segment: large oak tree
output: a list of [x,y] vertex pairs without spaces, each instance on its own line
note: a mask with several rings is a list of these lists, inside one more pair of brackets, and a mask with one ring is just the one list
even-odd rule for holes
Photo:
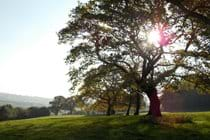
[[[204,22],[199,22],[195,14],[191,14],[181,7],[172,1],[156,0],[91,0],[84,4],[80,3],[76,8],[71,11],[70,18],[66,27],[61,30],[58,34],[60,43],[70,43],[72,47],[65,61],[70,65],[69,77],[73,84],[72,89],[74,89],[81,84],[85,78],[85,74],[93,68],[99,67],[102,65],[107,65],[110,67],[115,67],[126,75],[136,83],[140,91],[146,93],[150,101],[150,105],[149,114],[153,116],[161,116],[159,99],[157,95],[157,88],[174,81],[174,80],[196,75],[209,73],[209,26]],[[154,31],[157,34],[152,36],[158,40],[150,42],[147,35]],[[199,13],[205,15],[205,13],[209,14],[208,10],[204,11],[200,10]]]

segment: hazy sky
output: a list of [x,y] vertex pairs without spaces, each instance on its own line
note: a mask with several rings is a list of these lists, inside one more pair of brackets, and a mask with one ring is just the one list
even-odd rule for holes
[[0,0],[0,71],[0,92],[45,97],[52,97],[59,95],[69,96],[69,90],[70,85],[68,82],[68,76],[66,76],[68,69],[64,62],[64,59],[67,54],[68,46],[57,45],[58,40],[56,34],[65,24],[68,20],[68,15],[71,9],[77,5],[77,0]]

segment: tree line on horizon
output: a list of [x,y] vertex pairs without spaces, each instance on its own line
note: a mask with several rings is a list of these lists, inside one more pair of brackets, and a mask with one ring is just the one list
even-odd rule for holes
[[[28,108],[14,107],[11,105],[6,105],[0,106],[0,121],[19,119],[23,119],[40,117],[54,115],[108,115],[121,114],[128,115],[132,113],[135,114],[135,96],[127,97],[123,98],[131,100],[131,105],[127,100],[127,105],[124,99],[123,106],[121,100],[117,100],[112,106],[111,111],[108,102],[104,102],[98,101],[91,103],[85,103],[81,100],[81,96],[74,96],[66,98],[62,96],[56,96],[50,103],[50,107],[30,107]],[[188,85],[186,89],[186,81],[183,85],[176,88],[179,88],[175,90],[168,88],[161,97],[161,107],[163,111],[172,112],[186,112],[191,111],[189,112],[200,111],[210,111],[210,102],[209,104],[210,97],[209,93],[202,93],[199,91],[194,90],[191,84],[187,83]],[[145,97],[144,99],[142,95],[140,98],[141,103],[139,112],[145,112],[148,108],[148,103],[145,102]]]
[[48,116],[50,115],[50,109],[49,111],[48,107],[31,107],[27,108],[15,107],[11,106],[13,105],[8,104],[6,105],[0,106],[0,121],[10,120],[21,119],[33,118],[37,117]]
[[[51,110],[54,115],[70,115],[74,114],[81,115],[113,115],[117,114],[130,115],[135,115],[136,109],[136,96],[131,94],[129,95],[117,93],[115,90],[116,94],[115,93],[114,98],[110,95],[109,97],[116,100],[114,100],[111,105],[108,97],[99,98],[96,96],[100,93],[91,94],[91,98],[88,96],[82,94],[68,97],[72,99],[67,102],[66,98],[62,96],[58,96],[54,97],[53,101],[50,102],[51,106],[50,105]],[[185,81],[183,81],[175,89],[174,85],[170,85],[165,89],[160,97],[161,103],[161,110],[165,112],[187,112],[210,111],[210,92],[204,92],[195,89],[193,84]],[[148,100],[145,95],[143,97],[141,93],[141,95],[138,103],[139,105],[138,112],[145,112],[149,109],[149,105]],[[70,103],[74,105],[68,107],[65,105]],[[93,97],[95,100],[91,100]]]

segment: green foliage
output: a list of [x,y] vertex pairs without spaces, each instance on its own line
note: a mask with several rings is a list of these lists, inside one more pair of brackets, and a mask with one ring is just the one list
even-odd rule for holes
[[49,116],[50,114],[50,112],[48,108],[44,107],[32,107],[25,109],[18,107],[14,108],[14,107],[11,106],[13,105],[2,105],[4,106],[0,106],[0,121],[9,120],[20,119],[31,118],[45,116]]
[[61,110],[63,106],[63,105],[65,102],[65,97],[61,96],[58,96],[54,97],[54,100],[50,102],[50,106],[51,104],[50,108],[51,112],[52,112],[56,115],[58,115],[60,109]]
[[[210,60],[209,62],[210,51],[209,47],[210,43],[210,37],[209,17],[209,4],[205,5],[206,1],[197,1],[195,2],[163,0],[158,1],[152,0],[90,0],[86,3],[81,3],[71,11],[69,20],[66,27],[61,30],[58,34],[59,38],[59,43],[68,43],[72,46],[66,59],[66,63],[70,65],[69,75],[72,86],[71,90],[76,94],[79,87],[91,79],[89,75],[93,69],[99,69],[104,66],[108,66],[113,72],[116,68],[125,84],[131,82],[131,85],[123,84],[138,91],[145,92],[148,97],[154,97],[150,95],[156,95],[156,87],[164,86],[176,80],[185,79],[187,77],[196,78],[196,80],[191,80],[194,84],[201,83],[200,89],[204,89],[209,83],[209,78],[202,77],[209,77],[210,71]],[[148,34],[155,30],[159,30],[160,38],[157,43],[150,43],[148,40]],[[92,98],[98,98],[98,89],[103,90],[103,86],[98,86],[96,91],[91,91],[91,88],[86,88],[85,91]],[[158,103],[149,98],[152,105],[149,112],[154,115],[156,106],[159,113],[155,114],[160,114]],[[102,79],[101,75],[94,75]],[[78,94],[84,94],[84,90]]]
[[82,100],[83,100],[84,106],[88,106],[86,105],[89,104],[88,108],[91,109],[91,108],[95,110],[96,111],[102,112],[106,112],[104,109],[107,108],[107,115],[108,114],[113,114],[110,112],[115,112],[114,108],[122,99],[127,93],[124,91],[123,86],[124,82],[121,75],[120,71],[117,69],[108,65],[101,65],[96,69],[92,69],[88,72],[86,73],[86,77],[84,80],[84,82],[79,90],[81,94],[77,96]]
[[165,92],[184,92],[182,91],[187,92],[194,91],[201,94],[209,94],[210,92],[210,87],[209,82],[210,84],[210,80],[207,76],[206,78],[206,75],[192,74],[193,75],[189,75],[179,80],[176,80],[172,82],[166,86],[165,87]]
[[[69,76],[73,85],[72,89],[74,90],[76,86],[80,85],[82,81],[87,77],[86,73],[93,67],[99,67],[105,64],[111,67],[115,67],[124,72],[128,75],[133,76],[129,78],[137,81],[148,76],[148,80],[152,78],[153,69],[151,65],[155,65],[163,52],[162,47],[156,49],[153,44],[148,44],[147,35],[148,31],[153,29],[153,25],[150,24],[154,22],[153,15],[153,11],[156,7],[152,1],[138,1],[133,2],[123,1],[109,1],[107,0],[101,1],[95,0],[97,1],[90,1],[85,4],[81,4],[74,9],[70,15],[71,19],[68,23],[67,27],[61,30],[58,35],[60,43],[72,42],[72,47],[69,54],[66,59],[66,61],[70,66]],[[142,65],[144,59],[147,64],[147,71],[146,69],[142,75]],[[160,16],[164,21],[165,15]],[[160,15],[164,13],[164,9],[161,14]]]
[[[181,3],[189,9],[197,8],[196,11],[206,16],[210,13],[208,9],[202,10],[199,6],[203,7],[205,2],[174,2],[169,0],[165,2],[163,1],[143,0],[133,1],[119,0],[121,1],[99,0],[94,0],[84,4],[80,4],[71,12],[69,21],[66,27],[61,30],[58,34],[60,43],[71,43],[72,47],[66,61],[70,66],[69,77],[70,75],[70,80],[73,84],[72,90],[75,90],[77,86],[81,85],[82,81],[86,78],[87,74],[86,73],[93,67],[100,67],[100,65],[107,64],[111,67],[116,67],[138,83],[138,89],[139,87],[143,92],[146,84],[154,87],[158,85],[163,85],[178,75],[180,76],[187,75],[191,72],[209,74],[209,45],[209,26],[195,19],[194,15],[182,16],[185,11],[180,6]],[[156,43],[156,45],[148,43],[147,34],[156,27],[161,31],[163,42],[167,41],[163,44],[160,43],[158,48]],[[170,6],[166,4],[171,3]]]
[[16,115],[16,113],[12,106],[10,105],[3,105],[5,106],[1,106],[0,109],[0,120],[14,119]]
[[59,111],[63,110],[68,111],[69,111],[69,112],[71,115],[74,110],[76,106],[76,98],[77,97],[73,96],[66,98],[62,96],[58,96],[54,97],[54,100],[50,102],[51,106],[49,107],[51,112],[55,114],[56,115],[58,115]]
[[[27,118],[29,114],[26,109],[20,108],[21,107],[16,107],[15,110],[16,114],[16,118],[14,119],[22,119]],[[50,114],[46,115],[47,116]]]
[[49,116],[50,114],[50,112],[48,108],[44,107],[39,107],[41,108],[35,107],[31,107],[27,109],[27,118],[32,118],[44,116]]
[[66,98],[66,99],[63,105],[62,106],[63,111],[64,110],[68,110],[70,115],[71,114],[72,114],[75,109],[76,105],[76,98],[77,97],[74,96],[70,97]]

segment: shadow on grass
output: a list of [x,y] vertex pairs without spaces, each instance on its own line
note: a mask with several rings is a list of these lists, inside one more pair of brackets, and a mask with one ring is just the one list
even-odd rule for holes
[[[103,120],[99,120],[91,123],[85,126],[84,128],[80,129],[72,135],[69,136],[76,139],[90,139],[90,140],[94,139],[107,140],[111,139],[128,140],[139,140],[144,139],[148,140],[152,139],[161,140],[167,139],[174,140],[180,139],[191,140],[209,139],[210,135],[210,134],[206,133],[202,133],[196,129],[191,128],[191,127],[196,126],[189,118],[184,118],[178,117],[171,121],[170,119],[167,123],[167,118],[160,121],[164,121],[166,122],[155,123],[149,118],[141,116],[142,117],[130,117],[122,116],[120,117],[116,117],[110,118]],[[185,127],[178,127],[180,126],[184,125],[183,126]],[[80,134],[82,135],[78,135],[78,133]]]

